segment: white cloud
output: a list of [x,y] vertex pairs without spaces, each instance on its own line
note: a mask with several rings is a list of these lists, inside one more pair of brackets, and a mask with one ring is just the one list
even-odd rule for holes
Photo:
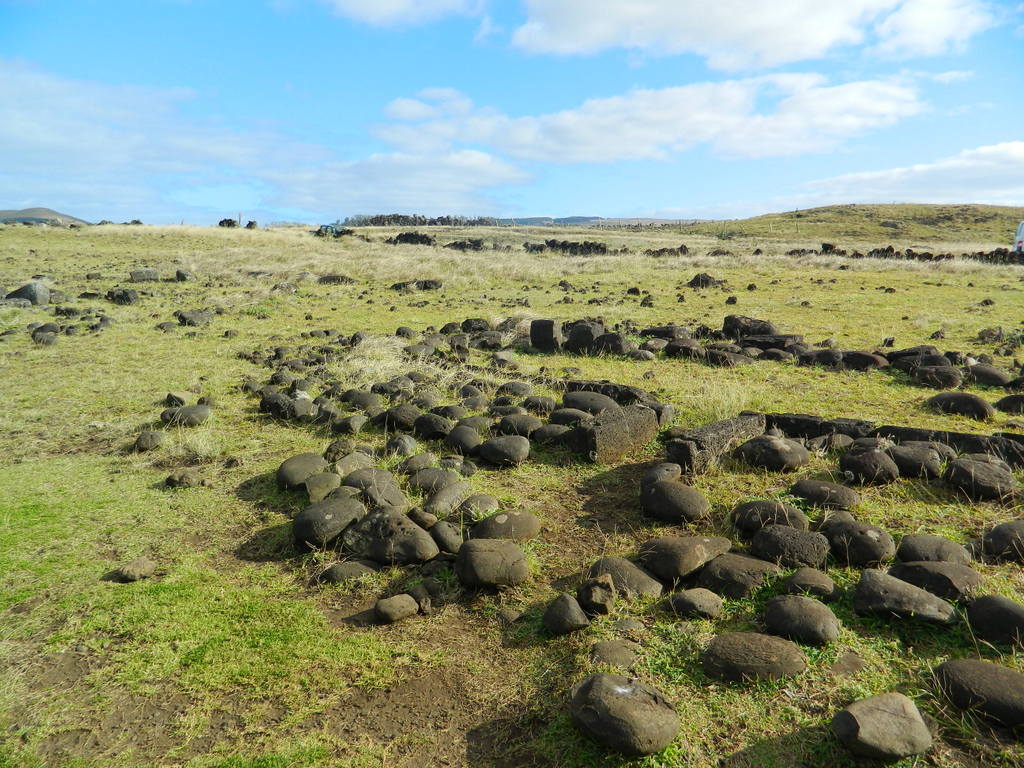
[[932,74],[930,78],[934,81],[941,84],[948,84],[961,82],[965,82],[972,79],[975,75],[974,71],[956,70]]
[[879,23],[877,30],[880,40],[877,50],[899,57],[939,55],[951,49],[962,48],[969,39],[993,24],[994,19],[985,6],[975,0],[906,0],[896,11]]
[[896,55],[932,55],[962,43],[992,22],[983,0],[790,0],[773,3],[754,3],[747,0],[630,0],[525,0],[528,20],[514,32],[513,43],[529,51],[562,54],[590,54],[613,48],[637,49],[666,54],[692,53],[706,58],[711,67],[728,70],[773,67],[792,62],[817,59],[842,46],[856,46],[871,42],[873,33],[886,53]]
[[[652,90],[637,90],[615,97],[587,100],[576,108],[539,116],[511,117],[489,107],[467,109],[466,102],[445,91],[445,100],[431,103],[429,91],[419,93],[426,109],[434,108],[440,115],[378,127],[379,137],[408,151],[425,152],[445,151],[454,146],[484,146],[512,157],[556,163],[606,162],[663,158],[705,144],[726,155],[752,157],[794,155],[832,150],[846,140],[921,112],[924,108],[912,83],[901,80],[869,80],[830,86],[822,75],[792,73]],[[402,100],[389,106],[391,116],[409,111]]]
[[1024,206],[1024,142],[1016,141],[965,150],[954,155],[925,163],[876,171],[847,174],[800,184],[796,190],[773,197],[756,199],[735,197],[728,200],[688,206],[637,210],[634,215],[675,219],[703,218],[716,219],[742,218],[776,212],[839,204],[908,203],[948,204],[971,203]]
[[[457,150],[424,157],[405,153],[383,153],[351,161],[327,147],[303,142],[276,130],[237,127],[188,116],[183,108],[194,95],[188,90],[121,86],[59,77],[18,62],[0,59],[0,198],[6,207],[48,206],[90,219],[178,219],[182,213],[207,218],[225,206],[233,214],[238,206],[267,210],[275,208],[304,209],[312,215],[332,215],[406,207],[430,213],[474,213],[494,207],[484,191],[496,186],[523,183],[525,176],[507,163],[480,151]],[[443,90],[428,92],[457,113],[462,95]],[[405,114],[423,114],[406,105]]]
[[453,14],[469,14],[474,12],[477,4],[474,0],[320,0],[334,9],[336,13],[361,22],[377,26],[410,25],[428,22]]
[[968,150],[931,162],[877,171],[848,174],[813,182],[806,185],[817,196],[830,200],[846,202],[923,202],[927,203],[982,202],[995,204],[1024,205],[1024,141],[1012,141]]
[[481,193],[483,189],[524,183],[529,177],[509,164],[483,152],[462,150],[435,155],[392,153],[379,154],[352,162],[334,162],[293,172],[275,174],[272,178],[279,184],[280,193],[273,203],[315,210],[323,209],[327,200],[337,210],[367,212],[488,213],[497,211],[496,204]]

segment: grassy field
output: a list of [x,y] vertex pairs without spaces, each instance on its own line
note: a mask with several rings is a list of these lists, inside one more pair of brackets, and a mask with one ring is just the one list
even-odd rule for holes
[[[533,576],[525,585],[494,595],[463,594],[448,577],[449,599],[432,614],[386,627],[357,627],[351,617],[419,579],[415,570],[389,569],[353,586],[319,587],[314,578],[329,562],[323,553],[302,556],[292,547],[289,517],[304,506],[301,494],[277,491],[272,473],[290,454],[323,450],[333,437],[327,429],[269,421],[238,385],[271,375],[239,355],[311,341],[300,334],[311,329],[369,332],[373,338],[332,373],[366,384],[410,369],[392,335],[399,325],[420,329],[466,318],[603,317],[609,322],[719,326],[726,313],[762,317],[815,343],[833,337],[844,349],[872,349],[888,336],[909,347],[942,330],[941,349],[994,351],[975,339],[982,328],[1019,329],[1024,316],[1024,269],[961,261],[927,264],[782,255],[826,240],[846,249],[919,245],[960,253],[1008,244],[990,220],[946,230],[908,222],[906,235],[879,239],[871,222],[843,228],[818,220],[812,233],[752,227],[727,244],[713,229],[649,232],[544,229],[432,230],[440,242],[478,236],[500,248],[476,253],[383,243],[395,230],[362,229],[366,239],[319,240],[300,230],[246,231],[173,227],[0,228],[0,285],[9,290],[38,273],[70,296],[123,283],[130,268],[194,271],[197,282],[142,284],[149,293],[134,307],[74,299],[73,306],[101,308],[115,320],[110,329],[35,347],[23,326],[53,318],[48,310],[0,308],[0,331],[17,328],[0,349],[0,766],[187,766],[194,768],[429,766],[851,766],[852,761],[827,730],[833,712],[856,698],[897,688],[913,696],[939,735],[933,752],[900,766],[1024,766],[1023,744],[947,708],[928,683],[930,668],[947,657],[981,654],[1024,671],[1024,658],[977,643],[963,624],[944,630],[856,617],[847,596],[835,605],[844,626],[838,643],[807,651],[813,663],[805,674],[780,683],[730,686],[705,679],[696,656],[719,630],[754,627],[772,585],[748,600],[726,600],[726,613],[714,622],[677,622],[640,600],[571,637],[550,638],[539,623],[545,604],[602,554],[629,555],[647,538],[679,531],[641,517],[637,497],[642,468],[664,454],[657,442],[615,466],[594,466],[562,452],[544,452],[515,470],[477,472],[470,485],[542,517],[544,533],[527,547]],[[586,376],[641,386],[678,407],[678,424],[695,425],[750,409],[868,418],[887,423],[987,432],[1020,427],[1004,415],[985,425],[924,409],[928,394],[894,372],[836,372],[772,363],[721,370],[682,360],[644,361],[516,354],[523,373],[554,373],[575,366]],[[588,649],[626,616],[642,620],[640,675],[676,701],[683,730],[668,750],[639,762],[615,758],[577,734],[565,713],[568,688],[593,669]],[[1021,511],[994,504],[965,504],[939,485],[909,480],[867,490],[858,516],[899,535],[925,531],[964,541]],[[795,477],[754,471],[731,461],[692,482],[712,502],[713,518],[692,530],[731,536],[725,516],[741,500],[782,496]],[[157,421],[166,392],[183,389],[215,398],[214,418],[200,427],[174,431],[168,444],[151,454],[130,453],[133,436]],[[548,239],[600,239],[626,252],[600,257],[526,255],[520,244]],[[101,579],[110,569],[141,554],[158,562],[157,577],[128,586]],[[1017,567],[981,565],[986,590],[1021,599],[1024,578]],[[223,312],[207,328],[156,331],[176,310],[215,306]],[[183,467],[198,467],[208,485],[168,491],[163,478]],[[443,291],[405,295],[388,289],[392,282],[419,278],[444,279]],[[726,280],[727,289],[695,291],[684,285],[698,271]],[[831,665],[851,651],[866,663],[855,675],[836,674]],[[836,458],[817,458],[800,476],[834,477]],[[684,244],[687,257],[650,258],[642,250]],[[353,285],[318,285],[315,275],[351,275]],[[856,571],[832,568],[837,583],[856,583]],[[630,286],[650,292],[653,306],[642,306]],[[296,283],[291,296],[271,289],[283,280]],[[705,255],[723,246],[734,256]]]

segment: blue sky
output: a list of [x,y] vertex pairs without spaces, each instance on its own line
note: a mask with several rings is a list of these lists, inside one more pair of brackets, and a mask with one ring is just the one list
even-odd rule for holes
[[459,0],[0,0],[0,208],[47,206],[91,220],[140,218],[149,223],[211,223],[224,216],[317,222],[359,213],[402,212],[504,216],[575,215],[729,218],[838,202],[982,202],[1024,205],[1024,3],[983,0]]

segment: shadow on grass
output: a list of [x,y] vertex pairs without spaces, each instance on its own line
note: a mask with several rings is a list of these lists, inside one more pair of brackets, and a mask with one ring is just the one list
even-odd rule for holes
[[285,562],[298,560],[304,553],[299,552],[294,545],[292,531],[292,526],[290,522],[284,522],[262,528],[244,539],[235,550],[235,554],[239,559],[252,562]]
[[591,527],[596,526],[601,533],[612,533],[636,529],[640,517],[639,502],[641,477],[644,471],[656,462],[638,462],[618,466],[598,474],[584,481],[577,489],[584,500],[582,507],[586,515],[578,519],[578,524]]
[[466,764],[480,768],[522,768],[526,766],[545,768],[556,765],[530,747],[530,743],[543,727],[543,722],[537,717],[526,714],[503,716],[481,723],[466,733]]

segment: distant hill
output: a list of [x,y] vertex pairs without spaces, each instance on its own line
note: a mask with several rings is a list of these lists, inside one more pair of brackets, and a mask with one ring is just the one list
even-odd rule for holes
[[632,226],[663,226],[694,223],[701,220],[693,219],[618,218],[608,218],[593,216],[572,216],[568,217],[540,217],[506,218],[496,220],[502,225],[533,226],[586,226],[605,227]]
[[1010,246],[1017,224],[1024,219],[1024,207],[997,206],[969,204],[943,205],[909,204],[886,204],[882,205],[840,205],[764,215],[747,219],[702,222],[681,227],[683,232],[716,236],[725,239],[736,237],[753,237],[767,239],[803,239],[841,242],[845,239],[868,240],[879,243],[889,240],[912,241],[957,241],[988,242]]
[[20,210],[0,210],[0,223],[19,223],[23,222],[36,223],[42,223],[59,222],[66,225],[71,224],[89,225],[89,223],[81,219],[46,208],[31,208]]

